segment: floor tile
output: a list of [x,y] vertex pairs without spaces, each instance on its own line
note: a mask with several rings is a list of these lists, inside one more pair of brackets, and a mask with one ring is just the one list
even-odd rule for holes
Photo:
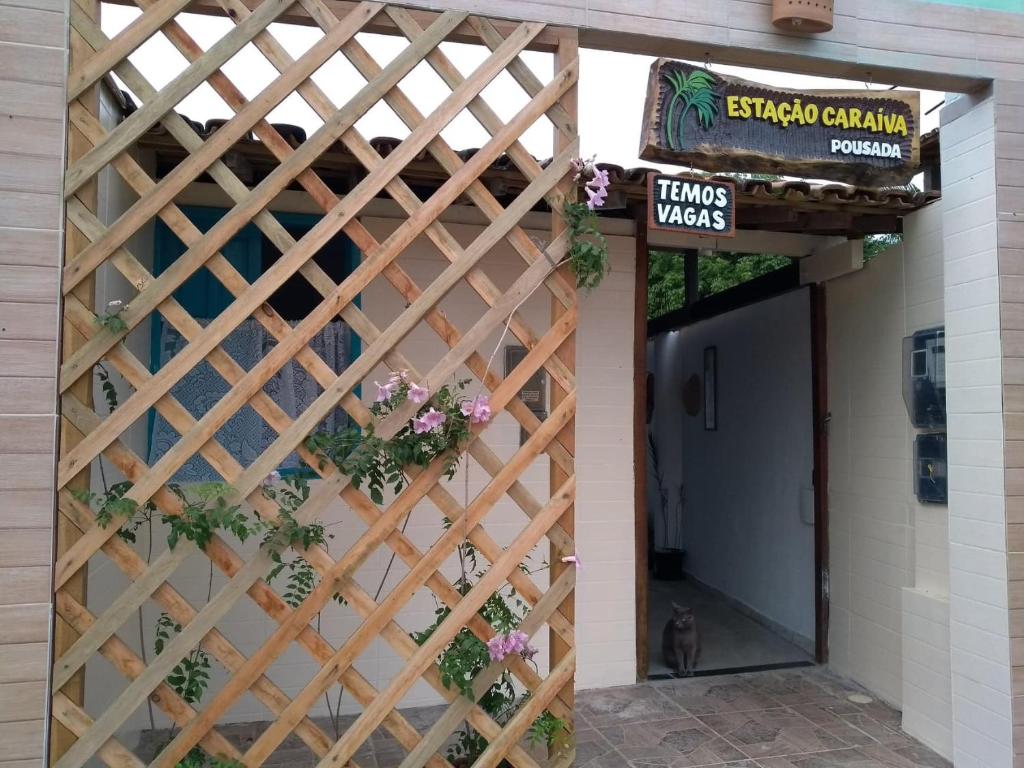
[[919,743],[914,742],[908,745],[891,749],[882,745],[864,747],[860,748],[862,752],[879,760],[887,768],[953,768],[951,763]]
[[877,722],[872,722],[866,731],[857,727],[857,722],[865,722],[866,717],[857,706],[848,702],[838,702],[834,704],[794,704],[788,708],[820,727],[830,734],[837,737],[850,746],[861,746],[879,743],[896,735]]
[[674,702],[686,712],[695,715],[752,710],[762,710],[783,705],[777,699],[753,686],[747,676],[731,675],[722,677],[691,678],[651,683],[663,695]]
[[617,725],[601,729],[601,733],[616,750],[634,766],[663,766],[669,768],[689,768],[743,760],[746,756],[720,736],[714,733],[692,716],[652,723]]
[[800,753],[840,749],[849,745],[794,712],[783,708],[758,712],[736,712],[702,716],[700,721],[739,748],[746,756],[754,758],[790,755]]
[[577,731],[576,738],[576,758],[574,764],[575,768],[600,768],[617,764],[608,760],[618,760],[620,765],[625,765],[624,758],[617,754],[611,745],[597,730],[587,728]]
[[651,684],[615,688],[599,689],[579,692],[577,696],[577,711],[590,726],[599,728],[610,725],[638,722],[647,722],[675,717],[684,714],[678,706],[659,694]]
[[759,692],[768,696],[782,704],[835,703],[841,700],[840,695],[845,699],[845,694],[838,694],[835,688],[827,688],[811,677],[799,674],[795,671],[770,671],[766,672],[746,674],[739,676],[743,681]]
[[785,757],[762,758],[758,760],[758,765],[762,768],[889,768],[886,764],[871,757],[856,749],[845,749],[820,753],[796,755]]

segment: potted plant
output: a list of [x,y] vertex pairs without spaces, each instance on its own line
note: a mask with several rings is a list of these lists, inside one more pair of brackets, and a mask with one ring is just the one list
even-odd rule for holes
[[648,430],[648,452],[658,494],[658,513],[655,528],[655,543],[652,561],[655,579],[663,581],[676,581],[684,579],[684,551],[682,547],[682,514],[684,503],[684,485],[680,482],[671,515],[669,509],[669,493],[659,455],[658,447],[652,430]]

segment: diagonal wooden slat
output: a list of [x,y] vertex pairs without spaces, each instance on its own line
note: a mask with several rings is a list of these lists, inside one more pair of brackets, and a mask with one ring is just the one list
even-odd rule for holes
[[[283,74],[293,61],[269,33],[263,32],[253,42]],[[299,86],[298,91],[318,114],[326,120],[335,109],[311,79]],[[341,138],[370,170],[383,160],[359,135],[348,132]],[[337,197],[313,174],[308,174],[309,179],[299,177],[302,184],[326,211],[337,205]],[[383,273],[409,301],[414,301],[418,293],[408,277],[398,265],[390,264]],[[450,261],[460,249],[454,239],[435,222],[425,231]],[[395,178],[386,187],[389,194],[412,213],[419,202],[400,178]],[[266,130],[257,132],[261,139],[282,159],[293,151],[271,126],[266,126]],[[319,269],[314,262],[308,262],[300,271],[325,296],[333,285]],[[458,333],[440,312],[432,311],[426,320],[446,341],[456,338]],[[490,303],[497,291],[479,270],[473,270],[466,279]],[[350,42],[341,48],[346,53],[350,47],[362,52],[362,58],[355,58],[361,73],[370,78],[380,72],[357,43]],[[536,427],[537,421],[528,407],[517,402],[510,405],[513,414],[529,432]],[[529,348],[536,344],[536,338],[517,316],[509,328]],[[216,179],[234,199],[240,200],[247,191],[236,179],[215,175]],[[268,230],[263,221],[257,223],[282,250],[295,243],[278,225],[276,232]],[[120,166],[135,164],[131,158],[122,156],[115,163],[122,174],[139,191],[138,177],[142,172],[131,169],[126,173]],[[180,229],[195,230],[186,222],[167,221],[166,208],[159,213],[187,245],[195,241]],[[358,310],[350,306],[341,316],[356,329],[360,337],[366,339],[365,326],[356,320]],[[239,92],[217,88],[218,93],[234,108],[239,108],[245,101]],[[244,18],[249,11],[240,0],[224,0],[228,10],[236,18]],[[384,98],[397,109],[415,111],[411,104],[407,106],[397,98],[401,91],[396,86]],[[549,358],[546,365],[563,386],[569,387],[557,358]],[[475,357],[469,361],[470,369],[479,376],[486,377],[485,360]],[[133,89],[145,91],[147,84],[138,82],[141,77],[130,72],[121,72]],[[171,35],[185,55],[191,55],[187,36],[183,32]],[[536,247],[518,227],[507,236],[516,242],[525,241],[536,253]],[[85,121],[88,135],[97,136],[88,121],[90,116],[80,110],[73,114],[78,123]],[[429,151],[438,152],[434,147],[439,141],[454,159],[457,168],[462,162],[439,138],[427,146]],[[476,182],[470,186],[469,191],[479,188],[499,212],[500,208],[481,183]],[[172,132],[187,147],[192,146],[189,141],[170,125]],[[223,283],[224,275],[216,270],[217,256],[208,264]],[[566,461],[556,444],[552,449],[555,460]],[[346,231],[357,242],[361,242],[359,233],[350,231],[346,226]],[[421,117],[409,124],[413,127],[422,121]],[[476,287],[479,279],[485,280],[482,288]],[[224,167],[223,174],[233,175]],[[401,364],[398,368],[408,368],[408,364]],[[140,5],[146,6],[146,0],[140,0]],[[188,133],[192,130],[183,126]]]
[[[64,656],[55,671],[55,677],[61,675],[57,682],[73,673],[79,664],[84,663],[93,644],[98,644],[104,638],[91,636],[79,641],[79,646]],[[508,386],[522,382],[535,370],[538,364],[535,360],[541,360],[565,337],[554,328],[550,334],[550,348],[543,343],[532,351]],[[221,448],[212,456],[208,451],[210,444],[204,447],[203,456],[216,467],[229,482],[234,480],[241,469]],[[136,363],[136,369],[124,368],[125,362],[116,358],[114,362],[136,388],[144,385],[148,372],[143,372],[141,364]],[[172,426],[180,429],[184,425],[194,423],[191,416],[174,403],[171,411],[161,407],[161,412],[172,421]],[[515,573],[512,583],[527,600],[533,600],[539,594],[529,578]],[[492,559],[495,552],[500,551],[496,544],[481,531],[470,538],[484,555]],[[123,618],[132,611],[131,604],[126,604],[119,615]],[[308,457],[310,464],[315,466],[315,459]],[[435,488],[431,491],[442,492],[440,488]],[[266,519],[268,515],[261,514]]]
[[[543,708],[566,721],[570,737],[554,760],[560,767],[571,754],[571,680],[575,662],[571,604],[575,573],[555,565],[552,586],[545,591],[517,569],[523,553],[546,537],[556,552],[572,552],[574,377],[571,349],[579,314],[569,272],[551,270],[568,248],[559,212],[570,194],[569,161],[577,151],[574,98],[578,72],[574,32],[527,24],[502,26],[464,14],[416,15],[377,3],[348,4],[341,19],[320,0],[272,1],[216,0],[234,23],[206,52],[178,24],[182,0],[135,0],[143,15],[112,39],[106,39],[83,0],[71,0],[72,34],[79,46],[69,77],[69,119],[85,143],[68,172],[68,222],[80,236],[66,259],[64,318],[81,338],[62,363],[60,387],[65,420],[85,438],[61,449],[59,513],[82,536],[65,548],[56,568],[57,605],[81,636],[55,659],[54,683],[70,682],[94,654],[104,655],[130,682],[107,710],[94,718],[57,690],[54,717],[78,740],[54,764],[77,768],[93,757],[126,768],[137,763],[112,737],[152,691],[180,731],[152,765],[171,768],[195,745],[237,757],[218,735],[217,723],[242,693],[253,693],[278,719],[242,758],[247,765],[262,764],[293,729],[324,765],[347,765],[374,729],[384,724],[417,765],[451,768],[438,753],[460,715],[490,744],[479,764],[539,768],[518,742]],[[299,552],[320,576],[314,595],[293,610],[261,579],[271,562],[265,549],[244,558],[216,534],[203,552],[230,580],[204,605],[191,607],[167,581],[196,549],[188,541],[146,563],[72,495],[65,483],[104,460],[134,483],[127,498],[156,504],[162,514],[180,514],[180,502],[166,487],[179,466],[196,454],[235,487],[231,497],[273,524],[279,513],[258,491],[261,479],[292,451],[317,464],[301,443],[327,413],[340,405],[362,426],[372,417],[353,391],[378,364],[416,371],[397,346],[421,323],[436,331],[448,350],[413,375],[433,390],[465,366],[477,376],[496,411],[508,410],[530,435],[511,461],[503,462],[480,437],[486,425],[476,425],[464,447],[489,476],[482,492],[462,506],[443,481],[441,459],[425,469],[409,469],[406,489],[380,510],[329,463],[294,517],[299,524],[315,520],[338,497],[368,526],[338,557],[317,546]],[[463,625],[482,641],[495,631],[475,609],[506,583],[524,598],[531,635],[547,624],[552,632],[552,668],[544,674],[516,656],[507,667],[532,695],[500,724],[479,706],[444,685],[434,659]],[[173,659],[201,643],[232,676],[197,712],[167,693],[164,678]],[[145,664],[120,641],[117,630],[149,599],[186,626],[159,655]],[[125,344],[125,336],[157,311],[187,339],[176,363],[151,373]],[[253,407],[279,436],[246,468],[214,439],[220,426],[242,407]],[[100,550],[132,581],[101,615],[93,616],[69,588]],[[199,268],[207,268],[235,299],[220,319],[204,329],[173,297],[174,291]],[[261,389],[270,375],[293,359],[321,385],[323,394],[297,418],[288,417]],[[222,247],[250,221],[281,251],[277,264],[251,284],[223,257]],[[223,637],[217,626],[246,595],[277,625],[271,640],[246,659]],[[230,393],[197,420],[170,395],[171,386],[204,360],[232,385]],[[307,345],[314,333],[338,315],[364,340],[363,355],[337,377]],[[110,269],[121,273],[139,292],[120,315],[128,327],[117,334],[96,324],[89,298],[92,282]],[[177,206],[176,196],[206,172],[234,204],[209,233],[199,232]],[[83,99],[109,70],[143,101],[138,113],[107,131],[98,123]],[[166,417],[182,438],[150,468],[124,444],[125,431],[152,407]],[[186,243],[186,253],[158,278],[149,273],[146,254],[129,252],[127,241],[158,216]],[[428,588],[453,613],[423,648],[394,618],[407,593]],[[339,681],[365,710],[333,746],[308,717],[320,694]],[[205,141],[172,109],[181,98],[206,82],[236,114]],[[165,87],[155,89],[126,57],[155,34],[169,40],[187,60],[186,68]],[[140,134],[159,122],[187,152],[186,159],[159,179],[150,178],[130,152]],[[379,603],[352,580],[357,565],[385,546],[409,567],[398,588]],[[251,100],[219,68],[241,45],[255,45],[280,75]],[[93,215],[88,192],[97,173],[110,165],[140,197],[108,227]],[[294,641],[323,666],[313,681],[291,699],[266,678],[267,667]],[[294,149],[265,118],[269,111],[295,91],[324,121],[322,128]],[[368,82],[346,106],[333,105],[309,75],[339,49]],[[377,102],[388,103],[412,133],[384,158],[351,126]],[[241,370],[220,344],[247,316],[255,316],[278,344],[253,370]],[[446,718],[422,738],[394,707],[420,678],[451,704]],[[262,303],[292,274],[301,274],[324,299],[295,329]],[[267,209],[288,185],[297,185],[325,215],[307,236],[295,241]],[[232,144],[251,129],[279,164],[250,190],[223,161]],[[312,164],[336,139],[355,154],[367,173],[342,199],[312,169]],[[408,662],[406,668],[380,692],[354,670],[350,662],[378,636]],[[334,649],[308,622],[336,590],[364,622],[340,647]],[[341,230],[362,250],[364,262],[338,286],[310,257]],[[97,416],[86,397],[93,366],[100,362],[120,374],[133,391],[110,415]],[[399,83],[422,60],[453,90],[435,111],[423,116]],[[305,53],[292,60],[268,27],[271,20],[307,13],[325,32]],[[455,589],[440,567],[463,539],[491,563],[467,596]],[[527,178],[527,188],[504,209],[478,177],[504,151]],[[404,311],[381,327],[352,300],[380,275],[408,302]],[[473,115],[492,136],[476,156],[462,160],[438,133],[463,110]],[[428,499],[452,526],[422,552],[395,525]],[[431,241],[448,264],[430,284],[419,286],[396,260],[419,236]],[[402,53],[382,68],[353,36],[379,20],[411,41]],[[397,201],[408,218],[380,244],[358,220],[369,201],[382,193]],[[530,103],[503,124],[480,91],[506,70],[527,94]],[[524,362],[503,379],[480,349],[504,325],[530,350]],[[463,332],[440,311],[437,303],[463,281],[485,301],[484,314]],[[451,175],[427,201],[420,201],[400,175],[425,150]],[[439,219],[448,206],[469,200],[490,222],[466,248],[456,241]],[[505,239],[526,267],[508,291],[498,290],[481,267],[481,259]],[[506,494],[526,515],[526,528],[506,550],[485,530],[491,512]],[[551,416],[542,422],[517,398],[525,379],[543,367],[551,376],[555,395]],[[543,85],[518,56],[541,35],[557,41],[556,75]],[[558,155],[543,169],[518,140],[538,119],[552,120]],[[471,36],[489,50],[482,65],[464,78],[437,44]],[[518,222],[541,201],[553,209],[553,244],[542,254]],[[546,502],[537,499],[520,480],[523,470],[544,452],[559,475]],[[521,301],[546,284],[555,312],[546,330],[536,333],[519,310]],[[382,437],[401,429],[417,407],[408,402],[375,427]]]
[[496,768],[504,758],[504,754],[524,736],[527,730],[558,693],[561,687],[571,684],[575,669],[576,649],[570,647],[557,663],[549,675],[528,701],[521,706],[509,722],[505,724],[501,734],[494,741],[490,742],[487,748],[474,764],[475,768]]
[[[126,676],[133,680],[144,668],[141,662],[115,635],[105,641],[98,650]],[[169,616],[179,623],[187,625],[196,612],[170,584],[163,584],[152,597]],[[244,657],[219,631],[213,630],[203,640],[203,647],[229,671],[236,669],[244,662]],[[117,537],[105,543],[104,551],[128,576],[135,576],[145,570],[145,563],[132,549]],[[195,712],[165,685],[161,683],[150,697],[180,726],[185,724]],[[62,616],[83,636],[96,622],[78,602],[63,593],[57,593],[57,606]],[[255,697],[266,705],[271,713],[283,711],[290,699],[272,682],[264,676],[255,682],[251,690]],[[306,717],[295,730],[302,739],[317,754],[325,753],[330,743],[325,733]],[[61,498],[61,512],[84,530],[95,520],[83,504],[62,491]],[[241,756],[230,743],[211,730],[201,743],[212,754],[224,754],[232,758]]]
[[[157,99],[140,107],[111,131],[111,135],[103,145],[90,151],[65,173],[64,196],[69,197],[97,173],[114,157],[129,148],[142,134],[246,45],[257,32],[267,26],[292,4],[293,0],[264,0],[256,11],[244,22],[238,25],[214,44],[202,59],[188,67],[161,91]],[[72,3],[72,25],[82,16],[75,13]]]
[[[196,620],[168,644],[164,655],[158,659],[128,687],[138,689],[136,696],[147,693],[145,686],[153,684],[169,671],[170,666],[165,659],[173,659],[195,644],[233,603],[237,596],[248,589],[261,571],[270,565],[267,556],[261,553],[240,570],[227,586],[197,615]],[[164,554],[114,602],[124,616],[138,604],[138,599],[151,593],[155,586],[164,581],[164,573],[187,555],[189,547],[182,542],[176,550]],[[542,261],[530,268],[538,274],[528,281],[529,271],[524,275],[518,294],[513,287],[506,299],[508,305],[491,310],[476,327],[477,335],[486,336],[508,311],[508,307],[522,295],[532,291],[546,272]],[[101,717],[90,735],[93,739],[102,738],[106,729],[116,728],[123,708],[130,707],[131,696],[126,693],[113,707]],[[309,508],[313,506],[318,498],[333,497],[334,488],[329,481],[312,493],[310,498],[296,514],[296,520],[310,519]],[[447,367],[435,374],[441,380],[449,376],[459,362],[462,351],[455,347],[447,356]],[[308,621],[309,616],[302,613],[305,603],[291,616],[291,627]],[[80,742],[59,762],[71,765]],[[385,423],[380,429],[380,434],[388,434],[388,428]],[[401,414],[398,424],[409,417]],[[303,415],[315,408],[315,402]],[[330,579],[321,584],[331,584]],[[428,374],[427,383],[432,380]],[[536,523],[537,517],[530,524]]]
[[540,453],[544,443],[553,438],[571,414],[574,403],[566,401],[562,410],[552,414],[541,429],[527,441],[507,464],[503,473],[495,477],[458,519],[431,546],[424,557],[412,567],[363,625],[348,638],[330,665],[323,667],[293,700],[290,712],[286,712],[265,730],[247,754],[253,756],[259,761],[266,759],[294,727],[298,717],[310,707],[333,683],[340,671],[349,667],[378,633],[378,621],[389,621],[442,564],[452,556],[464,535],[463,530],[474,530],[486,513],[505,492],[509,483]]
[[[143,14],[131,22],[121,33],[69,73],[67,88],[67,99],[69,103],[74,102],[88,88],[111,71],[124,59],[150,38],[162,27],[188,5],[188,0],[159,0],[148,13]],[[79,20],[92,21],[86,15]],[[81,35],[80,23],[75,29]]]
[[[170,669],[176,655],[181,656],[199,640],[270,565],[269,555],[264,550],[248,562],[198,615],[188,627],[168,644],[165,654],[153,662],[147,670],[129,685],[129,690],[97,722],[93,739],[99,739],[113,732],[134,709],[131,702],[145,696]],[[162,553],[146,572],[117,597],[105,616],[105,624],[94,627],[95,632],[78,642],[95,643],[118,627],[189,554],[191,547],[182,541],[175,550]],[[306,419],[314,426],[319,422],[318,409],[337,401],[329,388],[302,415],[236,482],[239,495],[247,495],[270,470],[254,469],[279,445],[292,445],[272,462],[275,467],[295,446],[288,439],[289,432],[308,433],[309,429],[298,425]],[[474,349],[479,337],[486,337],[521,297],[533,291],[547,271],[546,263],[536,262],[507,294],[503,303],[489,312],[463,340],[468,349]],[[343,476],[338,475],[338,482],[326,481],[310,494],[309,498],[295,514],[296,521],[304,522],[313,518],[340,489]],[[447,379],[468,353],[457,345],[424,381],[433,389],[433,382]],[[408,407],[397,411],[379,427],[378,434],[386,436],[395,432],[411,415]],[[60,762],[75,766],[80,740]],[[347,372],[337,380],[345,380]],[[146,477],[155,475],[155,468]]]
[[[544,175],[529,185],[503,215],[483,232],[465,252],[463,262],[452,266],[422,294],[388,330],[388,335],[372,343],[325,395],[335,392],[346,394],[370,372],[384,350],[389,349],[420,321],[426,308],[430,307],[446,293],[538,199],[540,192],[550,181],[563,175],[576,149],[574,144],[546,169]],[[308,331],[322,327],[334,305],[349,303],[364,285],[355,279],[358,269],[337,290],[333,296],[322,304],[293,331],[292,344],[281,343],[249,373],[244,381],[253,382],[249,387],[238,386],[211,412],[234,413],[233,403],[243,404],[268,377],[265,373],[272,365],[274,371],[293,349],[306,343],[313,334]],[[133,411],[128,406],[139,399],[148,407],[167,391],[176,379],[175,373],[165,368],[158,372],[145,393],[137,393],[117,409],[98,432],[105,432],[104,438],[95,433],[79,448],[90,460],[117,435],[144,413],[142,406]],[[292,447],[265,453],[250,469],[253,476],[262,479],[329,413],[337,399],[324,400],[324,395],[305,412],[287,441]],[[153,475],[147,484],[137,485],[129,495],[142,504],[154,488],[163,483],[183,461],[179,456],[189,457],[195,449],[186,435],[161,461],[173,470]],[[83,537],[58,564],[59,571],[74,572],[76,563],[99,545],[95,539],[113,536],[113,529]],[[198,337],[204,340],[202,344],[194,341],[174,359],[179,359],[191,349],[196,363],[202,353],[219,341],[216,328],[211,327]],[[87,461],[73,452],[61,462],[67,473]],[[192,432],[192,443],[200,444],[217,430],[207,429],[208,435]],[[364,261],[363,279],[369,279],[374,266]],[[192,357],[182,359],[181,364],[185,369],[194,364]],[[557,258],[556,243],[548,248]],[[215,423],[215,418],[208,415],[209,424]]]
[[[68,697],[59,692],[54,698],[51,711],[54,718],[77,736],[87,732],[93,722],[91,717]],[[115,739],[111,738],[97,749],[96,754],[104,763],[112,768],[144,768],[144,764],[129,750],[122,745]]]
[[[353,38],[341,46],[341,50],[363,76],[371,80],[379,75],[380,67]],[[424,119],[397,86],[384,95],[384,99],[411,129],[415,129]],[[268,33],[255,37],[254,44],[282,74],[291,66],[291,57]],[[326,120],[336,109],[312,80],[302,84],[297,91],[317,114]],[[340,139],[369,170],[383,161],[363,138],[349,131]],[[450,174],[456,172],[464,163],[439,135],[426,148]],[[395,178],[386,187],[387,193],[411,215],[420,206],[419,201],[401,178]],[[465,191],[491,219],[501,213],[501,207],[482,183],[475,181]],[[450,261],[461,250],[456,241],[435,222],[424,231]],[[507,238],[529,263],[543,257],[537,247],[518,226],[508,233]],[[489,304],[498,291],[480,270],[474,269],[467,277],[467,281]],[[302,0],[329,35],[339,22],[316,0]],[[479,96],[468,104],[471,112],[491,116],[483,124],[493,134],[500,130],[501,123]],[[518,315],[513,318],[511,330],[526,346],[531,346],[536,338]],[[303,184],[326,212],[338,201],[322,182],[322,190],[312,190]],[[250,12],[240,0],[220,0],[236,18],[243,18]],[[402,285],[407,278],[393,274],[400,269],[392,263],[383,273],[408,298]],[[532,164],[529,179],[541,171],[540,167],[516,141],[506,151],[529,157]],[[565,374],[556,357],[546,362],[553,376],[562,380]],[[447,82],[453,89],[464,81],[460,73]],[[548,196],[549,204],[556,208],[562,204],[562,198]],[[436,47],[427,57],[428,62],[436,55],[447,61]],[[450,324],[446,324],[442,339],[450,335]],[[519,415],[526,416],[529,409],[524,409]],[[562,292],[559,299],[567,302]],[[417,25],[417,34],[423,33]]]
[[[101,646],[100,653],[109,661],[125,676],[131,679],[138,675],[145,666],[140,658],[122,641],[115,635]],[[150,699],[175,723],[180,726],[188,722],[195,714],[191,707],[185,702],[168,686],[162,683],[154,692]],[[95,617],[82,605],[72,597],[64,593],[58,593],[56,597],[57,609],[62,617],[78,631],[83,632],[95,623]],[[242,756],[234,746],[213,728],[205,735],[201,744],[210,754],[223,755],[232,759],[240,759]]]
[[424,642],[382,693],[357,719],[345,734],[319,763],[319,768],[345,763],[422,672],[460,630],[462,625],[475,613],[540,540],[546,531],[571,503],[575,488],[574,479],[570,478],[563,487],[556,492],[547,506],[517,537],[504,554],[473,587],[428,640]]
[[[224,325],[208,329],[208,337],[215,340],[218,332],[224,335],[268,297],[279,282],[291,276],[306,259],[318,250],[367,202],[420,151],[429,139],[431,130],[439,128],[449,120],[451,111],[472,95],[474,88],[482,88],[494,75],[493,67],[523,42],[511,38],[507,49],[489,59],[490,67],[478,68],[476,80],[467,80],[464,88],[452,94],[433,114],[433,122],[423,124],[379,167],[365,177],[341,203],[304,236],[297,247],[290,250],[256,281],[244,300],[238,300],[220,316]],[[245,204],[239,204],[213,226],[198,246],[190,249],[136,298],[123,312],[123,320],[131,328],[175,289],[241,226],[245,216],[262,207],[292,176],[306,156],[301,153],[314,142],[311,138],[295,152],[286,164],[279,165],[250,195]],[[361,289],[383,265],[394,259],[436,215],[455,199],[481,170],[502,151],[514,135],[514,127],[496,137],[463,168],[463,173],[450,179],[420,210],[420,216],[410,218],[388,240],[375,261],[365,261],[346,281],[347,287]],[[72,382],[123,334],[96,333],[75,358],[62,366],[62,381]],[[139,413],[151,404],[136,401],[133,412],[126,402],[112,418],[118,427],[123,427],[126,412]],[[529,104],[518,116],[521,122],[511,121],[508,126],[527,124],[532,114]],[[188,361],[205,352],[190,346],[180,354]],[[531,195],[524,191],[516,201],[529,199]],[[527,37],[534,35],[537,29],[524,31]],[[76,463],[66,457],[64,467]],[[417,42],[430,43],[425,36]]]
[[[422,768],[429,756],[442,747],[452,733],[466,717],[476,700],[480,699],[499,677],[507,665],[501,662],[493,662],[476,676],[473,683],[474,699],[462,695],[455,700],[428,731],[416,749],[407,754],[398,768]],[[567,571],[553,583],[549,589],[520,624],[519,629],[532,637],[538,632],[559,603],[575,587],[575,571]],[[514,657],[504,661],[514,661]]]
[[[138,228],[183,189],[273,107],[280,100],[286,97],[290,87],[306,78],[313,70],[300,65],[296,71],[277,79],[256,97],[245,114],[238,115],[206,141],[201,148],[163,178],[155,191],[135,204],[110,226],[104,238],[88,247],[64,268],[63,278],[65,292],[101,263],[112,250],[126,241]],[[420,51],[411,47],[404,50],[384,68],[381,78],[366,84],[338,111],[333,120],[321,127],[303,146],[294,164],[299,169],[306,167],[374,105],[379,93],[389,89],[415,67]],[[443,15],[431,27],[422,47],[424,49],[443,40],[465,15],[451,13]],[[281,169],[273,181],[266,180],[257,188],[270,194],[255,200],[246,215],[261,209],[295,175]],[[324,50],[328,51],[341,40],[331,35],[331,45],[309,51],[300,61],[308,65],[315,65]],[[370,17],[379,11],[380,5],[366,3],[360,5],[363,15]],[[285,182],[276,187],[271,186],[277,181]],[[361,27],[353,24],[353,33]]]
[[[290,614],[292,609],[263,581],[254,585],[249,594],[274,620],[281,621]],[[234,575],[242,561],[220,538],[214,537],[206,552],[218,567],[229,577]],[[103,548],[113,547],[118,556],[113,559],[129,576],[137,577],[145,571],[145,563],[118,539],[111,539]],[[357,671],[349,669],[342,676],[341,681],[359,703],[364,704],[373,699],[377,693]],[[312,627],[305,627],[297,640],[321,663],[332,655],[333,650]],[[394,712],[384,724],[401,744],[409,748],[418,741],[418,735],[399,713]],[[165,583],[154,593],[154,597],[177,621],[188,623],[176,592]],[[116,449],[111,461],[130,478],[136,479],[143,463],[124,449]],[[96,416],[82,408],[69,415],[84,428]],[[212,652],[219,653],[219,633],[211,632],[204,640]],[[88,524],[92,514],[77,511],[74,518],[76,524]],[[435,768],[450,768],[446,761],[434,757],[430,763]],[[231,665],[230,652],[221,652],[220,659]],[[317,755],[327,751],[325,745],[322,750],[307,740]],[[315,564],[326,570],[321,560],[317,559]],[[72,510],[82,510],[79,505],[71,507]],[[259,694],[259,680],[255,692]],[[189,608],[189,617],[195,612]],[[68,507],[61,509],[66,515]],[[321,558],[328,557],[322,552]]]

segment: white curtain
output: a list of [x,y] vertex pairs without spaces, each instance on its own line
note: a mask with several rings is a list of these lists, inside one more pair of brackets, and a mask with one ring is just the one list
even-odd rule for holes
[[[216,434],[216,440],[245,467],[250,464],[276,439],[277,434],[248,404],[234,414]],[[303,412],[323,391],[309,373],[294,361],[288,361],[262,388],[292,419]],[[198,420],[211,410],[231,388],[207,361],[203,361],[171,388],[171,394]],[[221,347],[247,372],[274,347],[276,341],[255,319],[249,318],[223,340]],[[311,340],[308,346],[336,373],[342,372],[350,363],[352,355],[351,333],[346,324],[336,321],[329,324]],[[179,435],[158,412],[153,417],[149,455],[150,467],[179,440]],[[218,481],[223,480],[203,458],[195,456],[182,466],[172,479],[180,483]],[[164,322],[159,343],[159,363],[161,368],[188,343],[176,330]],[[332,431],[348,425],[347,415],[336,408],[320,427]],[[292,452],[281,465],[281,469],[295,469],[301,465],[298,456]],[[199,318],[199,324],[205,327],[212,321]]]

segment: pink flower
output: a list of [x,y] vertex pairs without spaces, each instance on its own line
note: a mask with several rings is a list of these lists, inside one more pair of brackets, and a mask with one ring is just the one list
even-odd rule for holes
[[422,434],[433,430],[444,424],[447,418],[445,414],[431,407],[428,411],[421,416],[413,419],[412,422],[413,429],[416,434]]
[[576,569],[579,570],[582,568],[582,562],[577,552],[572,555],[561,558],[561,562],[575,565]]
[[488,650],[489,656],[492,662],[501,661],[506,654],[504,648],[504,636],[500,635],[495,635],[486,643]]
[[513,654],[519,654],[525,659],[532,659],[539,651],[529,643],[529,636],[519,630],[514,630],[506,635],[497,634],[486,643],[491,661],[501,661],[507,656]]
[[275,470],[263,479],[262,484],[265,487],[269,487],[281,481],[281,475],[279,471]]
[[588,209],[592,211],[599,207],[603,206],[605,200],[607,196],[607,191],[602,187],[592,188],[588,186],[585,190],[588,197],[587,205]]
[[416,404],[422,404],[426,402],[429,396],[427,388],[414,383],[410,383],[408,391],[408,399]]
[[390,378],[387,383],[383,385],[375,381],[375,383],[378,387],[378,392],[376,400],[379,403],[388,401],[392,397],[398,386],[398,382]]
[[461,412],[464,416],[468,416],[472,424],[484,423],[490,420],[492,413],[489,403],[489,396],[482,394],[477,396],[472,400],[467,400],[462,402],[461,407]]

